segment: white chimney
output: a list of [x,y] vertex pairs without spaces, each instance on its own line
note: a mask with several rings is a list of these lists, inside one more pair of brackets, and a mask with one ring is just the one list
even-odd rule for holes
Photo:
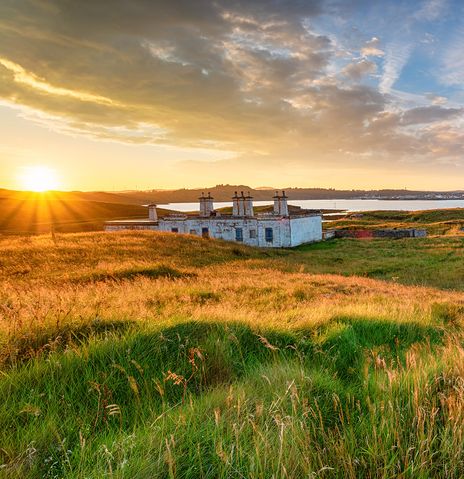
[[233,216],[239,216],[239,212],[240,208],[239,205],[240,200],[236,191],[233,197],[232,196],[233,204],[233,208],[232,212]]
[[242,190],[241,195],[238,199],[238,203],[239,209],[238,207],[239,212],[238,216],[245,216],[245,199],[243,191]]
[[273,212],[275,215],[279,215],[280,213],[280,197],[278,191],[276,191],[276,193],[274,197],[273,196],[274,203]]
[[249,191],[248,193],[244,200],[244,212],[245,216],[251,217],[254,216],[253,203],[253,199],[250,194]]
[[199,197],[200,205],[200,216],[205,217],[205,216],[209,216],[209,213],[206,212],[206,196],[205,198],[203,191],[201,197]]
[[155,204],[150,204],[148,205],[149,219],[151,221],[157,221],[158,219],[157,212],[157,208],[156,210],[157,205]]
[[206,216],[210,216],[211,214],[214,210],[213,198],[211,197],[211,193],[209,192],[207,197],[205,199],[205,212]]
[[286,196],[285,191],[282,191],[282,195],[280,198],[280,215],[284,216],[288,216],[289,214],[288,205],[287,201],[288,197]]

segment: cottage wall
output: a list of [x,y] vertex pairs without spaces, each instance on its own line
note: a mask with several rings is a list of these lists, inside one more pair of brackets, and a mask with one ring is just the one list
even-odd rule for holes
[[[177,219],[165,218],[159,221],[159,231],[174,232],[202,236],[202,232],[203,228],[208,228],[209,237],[229,241],[237,241],[237,229],[241,229],[242,239],[241,243],[253,246],[280,247],[289,245],[289,230],[287,234],[282,234],[282,221],[277,219],[269,220],[263,220],[256,218],[247,218],[243,217],[231,218],[217,218],[212,217],[205,219],[200,218],[184,219]],[[273,243],[267,242],[265,236],[265,228],[273,228]],[[287,241],[282,241],[283,237],[287,237]]]
[[318,241],[322,241],[322,220],[321,216],[311,216],[309,217],[296,217],[290,218],[290,238],[291,246],[297,246],[301,244]]
[[245,218],[241,217],[225,219],[210,217],[208,218],[193,218],[179,219],[165,218],[159,221],[159,231],[171,232],[176,230],[180,233],[202,236],[203,228],[208,228],[208,234],[210,238],[223,239],[229,241],[236,241],[237,235],[237,229],[241,228],[242,232],[243,243],[253,246],[258,246],[258,223],[256,218]]
[[[241,228],[242,243],[252,246],[269,247],[290,247],[309,242],[322,240],[322,226],[320,216],[307,216],[299,218],[283,217],[278,218],[266,217],[260,217],[248,218],[244,217],[228,218],[213,217],[205,218],[164,218],[159,221],[159,231],[174,232],[202,236],[204,228],[208,228],[208,237],[230,241],[237,241],[237,230]],[[272,229],[272,242],[267,241],[266,232],[268,228]]]
[[[273,219],[269,218],[259,218],[258,241],[259,239],[258,245],[262,247],[290,247],[290,237],[289,218],[277,218]],[[266,228],[272,228],[273,239],[272,243],[266,240]]]
[[[284,217],[263,216],[259,217],[227,217],[177,217],[160,218],[159,222],[141,221],[118,221],[106,223],[105,230],[109,232],[127,230],[151,230],[203,236],[203,228],[208,228],[208,237],[230,241],[236,241],[240,236],[236,230],[241,229],[242,243],[252,246],[267,247],[291,247],[315,241],[320,241],[322,237],[322,225],[320,216]],[[266,229],[272,229],[272,242],[269,242],[266,236]]]

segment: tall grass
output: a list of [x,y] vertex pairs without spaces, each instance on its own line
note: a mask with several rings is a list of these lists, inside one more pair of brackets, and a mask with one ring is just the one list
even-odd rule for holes
[[[1,272],[0,309],[0,477],[29,478],[100,478],[337,477],[343,478],[442,477],[458,478],[464,476],[464,354],[463,341],[464,293],[433,288],[401,285],[398,280],[384,282],[366,277],[306,273],[318,250],[268,252],[195,238],[158,234],[58,235],[56,245],[45,237],[2,240]],[[348,259],[350,241],[336,246]],[[433,256],[434,240],[426,240]]]

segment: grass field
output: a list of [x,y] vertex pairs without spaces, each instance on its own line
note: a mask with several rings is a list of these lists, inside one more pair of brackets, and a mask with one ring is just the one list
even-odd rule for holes
[[464,476],[464,321],[463,238],[454,236],[406,240],[338,240],[287,250],[259,250],[200,238],[152,233],[88,234],[0,237],[0,477],[15,478],[304,478],[431,478],[459,478]]
[[430,210],[410,212],[406,211],[381,211],[363,212],[360,217],[359,214],[350,214],[345,218],[326,224],[327,228],[369,229],[396,228],[422,228],[427,230],[429,234],[436,235],[463,235],[464,229],[464,208],[451,208],[447,209]]

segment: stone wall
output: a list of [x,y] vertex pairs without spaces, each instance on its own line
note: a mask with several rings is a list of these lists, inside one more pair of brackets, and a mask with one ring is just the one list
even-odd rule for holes
[[400,238],[405,238],[426,237],[428,232],[424,229],[416,229],[412,228],[410,229],[390,229],[368,230],[356,229],[358,230],[334,230],[334,236],[337,238],[391,238],[395,239]]

